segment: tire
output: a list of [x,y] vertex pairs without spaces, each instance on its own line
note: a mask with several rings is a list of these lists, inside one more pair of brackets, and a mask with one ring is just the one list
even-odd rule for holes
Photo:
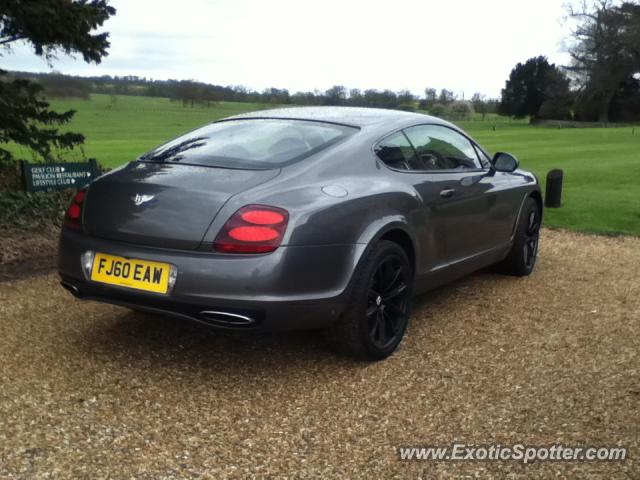
[[410,316],[413,285],[413,271],[405,251],[397,244],[390,241],[382,240],[373,246],[358,266],[350,287],[349,302],[340,320],[325,331],[327,340],[335,350],[353,357],[371,361],[384,359],[395,351],[403,338]]
[[527,276],[531,274],[535,266],[538,252],[541,221],[541,210],[537,203],[533,198],[529,197],[526,201],[523,211],[518,223],[512,247],[508,255],[499,265],[499,270],[503,273],[515,276]]

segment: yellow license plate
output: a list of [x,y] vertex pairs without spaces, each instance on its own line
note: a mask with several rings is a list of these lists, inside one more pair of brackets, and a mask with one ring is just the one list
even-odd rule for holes
[[112,285],[153,292],[165,294],[168,292],[171,265],[169,264],[137,259],[132,259],[100,253],[96,253],[91,274],[91,280]]

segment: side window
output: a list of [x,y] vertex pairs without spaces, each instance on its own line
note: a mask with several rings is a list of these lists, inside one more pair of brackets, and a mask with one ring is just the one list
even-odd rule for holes
[[491,158],[477,145],[475,145],[475,147],[476,151],[481,163],[484,168],[488,168],[490,166],[491,162]]
[[418,156],[417,160],[420,170],[456,170],[477,169],[482,168],[474,146],[467,138],[450,128],[437,125],[420,125],[404,130],[407,136],[415,148]]
[[382,140],[375,148],[375,152],[380,159],[388,166],[394,169],[401,170],[412,170],[416,158],[414,150],[407,138],[402,132],[397,132]]

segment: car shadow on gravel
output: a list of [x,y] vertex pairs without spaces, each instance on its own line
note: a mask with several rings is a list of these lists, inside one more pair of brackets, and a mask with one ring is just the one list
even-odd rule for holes
[[[272,369],[279,370],[286,366],[304,367],[308,365],[339,365],[352,368],[368,367],[369,362],[358,361],[332,351],[319,330],[270,333],[221,331],[196,322],[157,315],[146,314],[118,308],[114,315],[104,318],[82,333],[81,344],[93,354],[107,362],[121,361],[130,366],[139,362],[149,368],[150,359],[158,369],[170,365],[238,371],[244,369],[267,371]],[[453,302],[454,292],[469,289],[471,284],[500,276],[488,271],[482,271],[448,285],[415,297],[412,319],[409,326],[408,334],[440,325],[438,319],[431,313],[439,305]],[[395,355],[403,355],[403,346]]]
[[331,358],[346,363],[355,363],[345,358],[340,359],[329,351],[321,331],[309,331],[270,333],[221,331],[190,321],[117,309],[117,313],[105,324],[84,332],[83,342],[91,352],[108,362],[122,361],[129,365],[139,362],[145,364],[145,369],[149,368],[148,360],[153,360],[157,369],[169,365],[183,367],[188,366],[216,370],[261,369],[282,368],[283,364],[289,365],[321,362]]

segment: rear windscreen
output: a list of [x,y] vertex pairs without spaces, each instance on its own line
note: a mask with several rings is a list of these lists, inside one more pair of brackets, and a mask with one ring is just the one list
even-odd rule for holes
[[281,119],[242,119],[217,122],[198,129],[173,140],[140,157],[138,161],[163,163],[176,162],[185,164],[244,169],[272,169],[303,159],[357,132],[358,128],[322,122]]

